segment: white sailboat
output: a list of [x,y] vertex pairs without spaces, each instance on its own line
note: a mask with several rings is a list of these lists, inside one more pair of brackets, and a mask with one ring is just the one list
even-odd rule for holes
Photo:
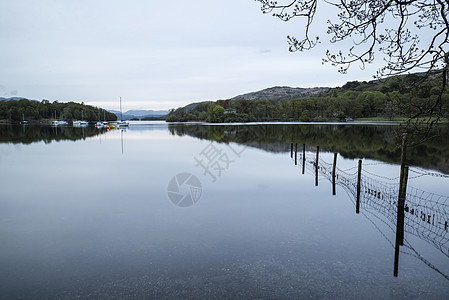
[[120,128],[125,128],[129,126],[129,122],[127,121],[123,121],[122,113],[122,109],[121,98],[120,96],[120,121],[117,122],[117,127]]
[[24,114],[22,114],[22,121],[19,123],[22,125],[28,125],[29,123],[26,119],[25,121]]
[[99,107],[98,110],[98,116],[99,122],[98,120],[95,126],[96,127],[100,129],[101,128],[103,128],[104,124],[101,120],[100,109]]
[[54,114],[55,120],[52,120],[51,123],[52,126],[63,126],[68,125],[67,121],[63,120],[62,117],[62,112],[61,115],[61,120],[57,120],[56,117],[56,110]]
[[84,121],[83,118],[83,110],[82,112],[82,120],[77,120],[73,121],[73,126],[75,127],[79,127],[88,126],[89,124],[89,122],[88,121]]

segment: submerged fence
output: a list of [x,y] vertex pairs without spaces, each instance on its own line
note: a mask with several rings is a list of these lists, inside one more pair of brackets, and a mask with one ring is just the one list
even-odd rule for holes
[[[441,272],[421,256],[404,237],[404,233],[413,235],[427,242],[449,258],[449,197],[422,190],[407,184],[407,179],[429,176],[447,178],[449,183],[449,176],[433,172],[429,172],[416,167],[407,166],[407,173],[403,187],[405,194],[400,196],[400,176],[392,178],[369,172],[366,167],[372,165],[380,165],[384,163],[363,164],[361,159],[357,165],[348,169],[339,169],[337,162],[337,156],[335,152],[333,162],[328,162],[320,158],[318,146],[315,153],[306,150],[306,145],[302,144],[302,151],[298,151],[298,145],[291,144],[291,157],[298,166],[302,168],[302,172],[315,176],[315,185],[318,185],[319,179],[323,178],[331,182],[334,196],[336,192],[336,185],[344,189],[355,206],[357,214],[361,212],[376,226],[375,221],[381,221],[397,235],[394,243],[388,239],[387,235],[381,232],[395,249],[395,276],[397,276],[397,269],[399,250],[399,246],[403,246],[409,250],[399,252],[415,256],[449,280],[449,276]],[[374,222],[372,218],[377,218]]]

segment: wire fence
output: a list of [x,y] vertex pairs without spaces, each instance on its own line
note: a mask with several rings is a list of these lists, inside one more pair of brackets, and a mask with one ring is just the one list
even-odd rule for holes
[[[366,167],[380,165],[385,163],[362,163],[360,182],[358,180],[358,166],[342,169],[332,163],[324,160],[311,151],[305,152],[305,156],[295,151],[291,156],[296,164],[303,168],[304,172],[322,179],[328,180],[343,188],[355,205],[357,194],[357,186],[360,186],[359,208],[365,214],[381,214],[390,228],[394,231],[398,213],[399,177],[390,177],[368,171]],[[426,191],[412,186],[408,183],[404,209],[404,232],[411,234],[427,242],[449,257],[449,197]],[[409,179],[419,178],[425,176],[449,179],[449,175],[433,172],[409,165]],[[413,249],[407,254],[418,257]],[[410,249],[414,248],[410,245],[406,245]]]

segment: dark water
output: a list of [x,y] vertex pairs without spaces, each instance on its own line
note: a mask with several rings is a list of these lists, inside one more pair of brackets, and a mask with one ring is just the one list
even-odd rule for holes
[[[396,246],[397,197],[400,154],[393,126],[302,125],[292,124],[237,126],[149,123],[144,125],[132,124],[128,130],[99,130],[94,128],[0,127],[0,298],[84,299],[171,298],[285,298],[377,299],[416,298],[446,299],[449,294],[449,235],[447,225],[449,218],[449,142],[447,130],[442,132],[442,138],[408,150],[408,161],[410,165],[404,223],[404,246]],[[356,213],[357,164],[362,159],[362,173],[360,211]],[[336,195],[332,195],[333,152],[337,153]],[[316,187],[316,146],[320,146],[318,180]],[[394,277],[395,249],[398,249],[398,276]],[[305,164],[301,155],[306,143]]]

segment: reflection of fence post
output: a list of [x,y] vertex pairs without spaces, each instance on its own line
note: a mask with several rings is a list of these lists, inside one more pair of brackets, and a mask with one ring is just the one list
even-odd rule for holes
[[296,142],[295,147],[295,165],[297,165],[297,151],[298,145]]
[[356,213],[358,214],[360,210],[360,200],[361,182],[361,178],[362,164],[362,160],[359,160],[358,165],[358,175],[357,186],[356,209]]
[[396,232],[395,252],[394,255],[394,277],[398,277],[399,259],[399,246],[398,236],[398,232]]
[[305,170],[306,158],[306,149],[305,151],[306,146],[307,145],[303,144],[303,159],[302,170],[302,174],[305,174]]
[[315,186],[318,186],[318,171],[319,165],[318,167],[319,159],[319,146],[317,146],[316,154],[315,171]]
[[336,195],[336,182],[335,178],[336,174],[336,169],[337,157],[337,153],[334,153],[333,167],[332,174],[332,183],[333,191],[333,195]]

